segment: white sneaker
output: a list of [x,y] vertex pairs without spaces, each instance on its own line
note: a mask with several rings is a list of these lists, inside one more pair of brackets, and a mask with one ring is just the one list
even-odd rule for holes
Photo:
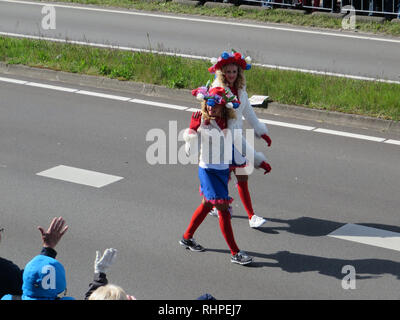
[[[213,208],[209,213],[209,215],[217,217],[219,217],[218,211],[214,206]],[[229,206],[228,210],[230,214],[230,215],[232,219],[232,210],[233,210],[231,206]]]
[[264,218],[258,216],[254,214],[250,220],[249,219],[249,224],[251,228],[257,228],[261,226],[268,221]]
[[218,211],[214,206],[213,208],[209,213],[209,215],[218,217],[219,215],[218,216]]

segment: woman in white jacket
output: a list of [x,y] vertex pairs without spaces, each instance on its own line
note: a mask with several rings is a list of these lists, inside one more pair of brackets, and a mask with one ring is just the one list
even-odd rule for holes
[[[213,66],[208,69],[210,73],[215,73],[216,77],[212,84],[212,87],[223,87],[231,90],[233,94],[237,96],[240,101],[240,105],[236,110],[236,122],[235,126],[241,129],[243,128],[243,116],[253,129],[256,137],[264,139],[270,147],[272,141],[268,135],[267,126],[258,119],[249,101],[246,89],[246,83],[244,74],[244,70],[249,70],[251,61],[250,57],[245,58],[238,52],[231,53],[223,52],[219,58],[212,58]],[[265,223],[266,219],[255,214],[253,208],[248,186],[248,176],[242,169],[239,175],[235,169],[246,166],[246,158],[234,148],[234,162],[229,168],[234,172],[237,179],[237,186],[239,195],[246,211],[248,215],[250,227],[255,228],[259,227]],[[263,154],[255,151],[254,156],[254,166],[265,170],[265,174],[270,172],[271,168]],[[217,215],[217,213],[214,209],[210,214]]]

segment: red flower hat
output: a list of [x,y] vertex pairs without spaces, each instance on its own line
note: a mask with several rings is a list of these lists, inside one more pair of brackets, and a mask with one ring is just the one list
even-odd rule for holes
[[224,51],[218,59],[216,58],[212,58],[210,62],[214,64],[208,69],[210,73],[215,73],[217,69],[218,70],[222,68],[224,66],[230,64],[235,64],[242,68],[244,70],[249,70],[251,67],[251,58],[249,57],[244,58],[244,57],[241,53],[234,51],[233,52],[229,54],[228,52]]

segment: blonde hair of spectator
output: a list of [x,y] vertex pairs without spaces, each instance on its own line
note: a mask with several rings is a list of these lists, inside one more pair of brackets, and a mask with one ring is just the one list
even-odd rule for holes
[[128,300],[126,292],[120,287],[116,285],[111,284],[107,284],[107,285],[99,287],[90,295],[89,300]]

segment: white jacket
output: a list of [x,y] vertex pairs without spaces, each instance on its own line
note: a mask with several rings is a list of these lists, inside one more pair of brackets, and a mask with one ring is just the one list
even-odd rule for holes
[[[240,102],[239,108],[235,109],[236,115],[235,123],[231,125],[237,128],[243,129],[243,117],[254,130],[254,133],[257,138],[261,138],[262,134],[268,134],[268,129],[265,123],[260,122],[252,107],[247,94],[246,87],[238,90],[238,98]],[[267,162],[267,160],[263,153],[254,151],[254,165],[257,169],[263,161]],[[212,87],[226,87],[216,79],[212,82]]]
[[[238,125],[237,119],[230,119],[228,122],[228,126],[226,130],[221,130],[215,120],[211,120],[208,125],[205,124],[203,119],[197,132],[189,128],[184,131],[183,138],[186,143],[185,148],[187,155],[194,150],[197,151],[196,145],[199,134],[200,136],[200,143],[199,166],[203,168],[209,168],[222,170],[229,168],[232,158],[232,143],[237,150],[241,150],[243,155],[249,160],[254,167],[258,168],[262,161],[267,161],[263,154],[255,151],[253,147],[247,143],[242,134],[242,129]],[[225,136],[225,140],[221,138]],[[230,138],[227,138],[230,133]]]

